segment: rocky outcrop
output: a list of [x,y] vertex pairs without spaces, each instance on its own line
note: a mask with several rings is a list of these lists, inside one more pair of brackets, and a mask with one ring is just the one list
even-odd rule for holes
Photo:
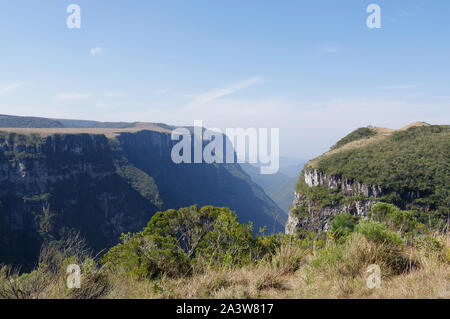
[[304,180],[306,184],[310,187],[323,186],[330,189],[338,189],[345,195],[353,196],[351,195],[361,194],[368,197],[378,197],[383,195],[383,191],[381,187],[376,185],[365,185],[353,179],[349,179],[345,177],[341,176],[332,175],[328,175],[318,170],[314,169],[308,169],[304,171]]
[[359,128],[342,139],[328,152],[314,159],[305,167],[298,184],[296,198],[293,204],[286,230],[292,234],[297,229],[305,228],[317,231],[322,231],[328,228],[333,215],[344,212],[365,216],[375,202],[380,201],[395,205],[403,210],[415,210],[418,220],[426,220],[431,225],[444,225],[449,223],[449,208],[448,199],[450,195],[448,181],[450,125],[425,125],[416,123],[396,131],[383,128]]
[[157,211],[188,206],[195,204],[200,206],[209,205],[229,207],[236,212],[241,222],[253,221],[256,229],[267,225],[271,231],[281,231],[284,223],[282,211],[242,170],[238,164],[174,164],[171,158],[172,141],[168,133],[145,130],[133,133],[122,133],[112,139],[100,134],[60,134],[45,136],[24,135],[0,132],[0,262],[32,266],[43,242],[57,239],[74,232],[80,232],[94,250],[99,251],[116,244],[121,233],[134,232],[143,228]]
[[[331,191],[337,191],[343,194],[345,200],[337,202],[324,206],[309,199],[300,191],[296,191],[294,199],[285,228],[286,234],[296,234],[299,229],[303,229],[316,232],[327,231],[334,216],[341,213],[347,213],[364,218],[371,209],[377,202],[376,198],[381,196],[385,193],[379,185],[365,185],[357,181],[340,176],[328,175],[316,169],[307,168],[302,173],[303,180],[307,187],[324,187]],[[299,208],[303,208],[303,214],[298,214]],[[354,200],[351,196],[355,196]]]

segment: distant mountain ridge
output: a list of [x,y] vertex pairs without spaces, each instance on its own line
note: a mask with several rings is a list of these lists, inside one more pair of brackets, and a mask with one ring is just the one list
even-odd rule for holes
[[103,122],[83,120],[77,120],[55,119],[36,117],[13,116],[0,114],[0,128],[129,128],[133,127],[138,123],[114,122]]

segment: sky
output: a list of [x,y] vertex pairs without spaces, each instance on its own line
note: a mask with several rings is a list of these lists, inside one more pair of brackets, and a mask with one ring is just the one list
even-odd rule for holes
[[[324,0],[305,1],[205,0],[128,0],[44,0],[40,1],[0,0],[0,113],[4,114],[107,121],[133,121],[161,122],[173,125],[193,125],[194,120],[202,120],[205,127],[221,128],[280,128],[280,154],[293,158],[309,159],[321,154],[342,137],[357,128],[371,125],[397,129],[413,122],[424,121],[433,124],[450,124],[450,0],[346,1]],[[365,11],[370,4],[377,4],[381,9],[381,28],[370,29],[365,22],[370,14]],[[70,14],[66,10],[71,3],[81,7],[81,27],[69,29],[65,23]]]

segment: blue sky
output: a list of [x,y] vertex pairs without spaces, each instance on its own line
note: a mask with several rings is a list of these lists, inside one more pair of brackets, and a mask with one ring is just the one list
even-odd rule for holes
[[[140,121],[163,122],[176,125],[191,125],[195,119],[202,120],[207,127],[280,127],[281,155],[293,157],[310,158],[327,150],[336,140],[356,128],[369,125],[398,128],[415,121],[425,121],[435,124],[450,124],[450,2],[446,0],[374,1],[353,0],[277,1],[192,0],[188,1],[48,0],[44,1],[2,0],[0,6],[0,113],[7,114],[114,121]],[[382,29],[368,29],[366,8],[371,2],[381,6]],[[73,2],[81,7],[81,29],[68,29],[66,7]]]

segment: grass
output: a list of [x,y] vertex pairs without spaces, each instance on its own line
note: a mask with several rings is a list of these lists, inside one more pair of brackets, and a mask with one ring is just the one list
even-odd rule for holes
[[[58,250],[52,250],[50,259],[48,251],[42,261],[49,265],[59,264],[57,268],[51,269],[41,266],[33,273],[20,276],[16,273],[3,270],[0,275],[0,297],[7,298],[83,298],[140,299],[227,298],[245,299],[250,298],[272,298],[276,299],[307,298],[450,298],[450,241],[448,235],[440,236],[443,248],[439,251],[410,246],[403,252],[394,251],[382,245],[367,241],[359,234],[353,234],[345,244],[337,246],[331,242],[321,250],[316,252],[289,245],[284,246],[270,259],[242,267],[232,266],[197,271],[193,275],[176,278],[164,276],[154,280],[142,279],[129,274],[113,273],[103,268],[89,267],[89,258],[84,260],[79,256],[83,271],[81,289],[67,289],[65,282],[66,275],[64,270],[67,263],[66,256]],[[381,288],[369,289],[366,284],[367,274],[365,273],[368,264],[378,263],[382,271]],[[411,261],[414,266],[396,268],[391,257],[401,257]]]
[[[281,267],[275,263],[267,263],[232,269],[210,270],[192,277],[177,279],[163,278],[157,281],[141,281],[131,278],[119,279],[118,289],[113,289],[107,298],[243,298],[271,298],[278,299],[301,298],[450,298],[450,269],[448,261],[444,261],[436,254],[426,254],[422,251],[414,250],[413,257],[421,266],[395,275],[389,272],[383,273],[386,266],[382,258],[376,255],[376,251],[379,247],[372,247],[366,252],[367,242],[358,244],[355,238],[343,252],[344,256],[335,263],[320,261],[323,256],[315,255],[299,250],[284,251],[280,256],[291,260],[298,258],[302,260],[298,268],[288,269]],[[381,288],[367,289],[365,271],[368,265],[374,262],[378,262],[382,270],[382,277]],[[352,271],[341,271],[349,267]]]
[[171,133],[171,129],[152,123],[137,123],[134,127],[128,128],[4,128],[0,128],[0,132],[9,133],[7,134],[13,133],[27,135],[31,135],[36,134],[42,137],[50,136],[56,134],[83,134],[104,135],[109,138],[115,137],[121,133],[125,133],[128,132],[133,133],[145,130],[167,133]]
[[434,126],[417,124],[386,134],[379,133],[375,136],[350,142],[315,159],[306,166],[305,170],[314,168],[328,176],[343,177],[349,180],[361,183],[367,186],[371,185],[379,187],[384,194],[377,199],[408,209],[421,211],[421,222],[427,222],[428,217],[432,214],[432,224],[447,222],[449,211],[448,207],[450,174],[448,168],[448,162],[450,146],[450,126],[446,125]]
[[[342,139],[346,142],[344,143],[339,144],[339,141],[331,150],[316,158],[307,163],[307,166],[316,169],[318,168],[318,163],[323,159],[329,156],[350,150],[361,148],[371,144],[376,143],[382,141],[393,133],[397,131],[403,131],[407,130],[412,127],[430,126],[429,124],[422,122],[417,122],[408,125],[397,130],[391,129],[390,128],[374,127],[369,129],[375,132],[375,135],[370,135],[366,138],[357,139],[352,141],[351,137],[356,131],[351,133]],[[351,142],[347,142],[346,140],[347,139]]]

